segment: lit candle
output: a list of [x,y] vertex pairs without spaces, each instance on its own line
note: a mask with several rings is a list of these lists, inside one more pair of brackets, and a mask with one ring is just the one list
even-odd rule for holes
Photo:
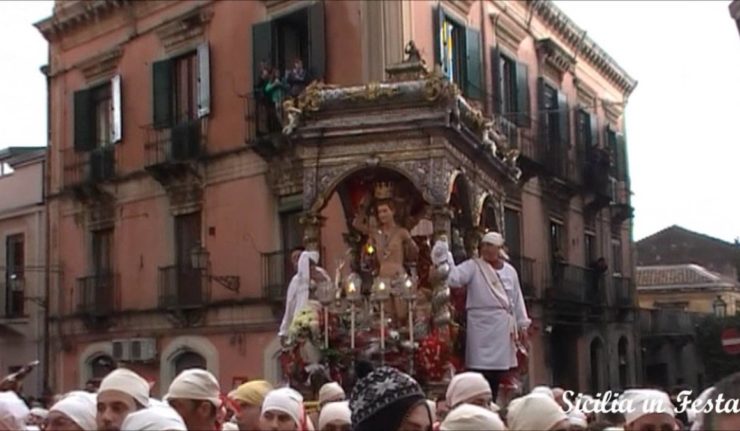
[[378,286],[378,288],[380,291],[384,291],[386,287],[385,282],[383,282],[381,281]]
[[356,291],[356,287],[354,281],[351,281],[348,285],[348,293],[350,294],[354,294]]

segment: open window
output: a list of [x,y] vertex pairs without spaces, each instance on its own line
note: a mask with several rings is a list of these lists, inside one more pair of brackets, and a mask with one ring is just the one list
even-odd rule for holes
[[192,122],[205,116],[210,113],[210,56],[208,44],[201,44],[194,50],[179,56],[155,62],[153,66],[153,123],[156,128],[172,128],[176,126]]
[[627,171],[626,148],[624,137],[615,131],[612,127],[607,125],[606,128],[605,133],[607,148],[610,154],[611,164],[611,168],[610,173],[612,177],[620,181],[627,181]]
[[25,261],[24,234],[14,234],[6,237],[5,288],[5,311],[4,315],[7,317],[21,317],[25,315],[24,305],[25,303],[25,280],[24,273]]
[[109,81],[74,93],[74,148],[76,152],[86,152],[99,148],[103,148],[120,141],[122,136],[121,89],[121,76],[115,76]]
[[503,53],[495,46],[492,51],[493,95],[493,107],[494,113],[499,114],[521,127],[528,127],[530,123],[530,103],[528,77],[528,68],[526,64],[519,62]]
[[252,28],[252,45],[253,85],[256,89],[262,85],[263,70],[267,68],[276,68],[279,72],[281,77],[285,77],[287,72],[293,68],[296,60],[300,59],[307,73],[307,80],[323,79],[325,72],[325,51],[324,6],[323,2],[317,2],[311,5],[288,14],[277,17],[271,20],[254,24]]
[[480,31],[467,27],[446,13],[443,8],[437,7],[433,13],[434,25],[434,55],[435,63],[441,66],[442,73],[451,81],[458,85],[463,91],[464,96],[473,99],[481,99],[483,92],[482,79],[481,42]]

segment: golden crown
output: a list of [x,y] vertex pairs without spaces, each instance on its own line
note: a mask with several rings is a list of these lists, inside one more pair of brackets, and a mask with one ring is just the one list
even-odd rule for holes
[[391,199],[393,196],[393,184],[389,182],[379,182],[375,184],[374,193],[374,197],[377,199]]

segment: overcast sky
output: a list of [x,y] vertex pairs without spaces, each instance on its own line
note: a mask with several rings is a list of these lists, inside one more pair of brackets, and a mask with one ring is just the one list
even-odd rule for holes
[[[740,114],[740,36],[728,12],[729,0],[700,2],[558,1],[559,6],[639,82],[626,110],[628,147],[635,211],[635,239],[639,239],[670,225],[676,224],[729,241],[740,236]],[[46,43],[31,23],[50,15],[53,1],[0,2],[0,148],[11,146],[45,145],[45,81],[38,68],[46,62]]]

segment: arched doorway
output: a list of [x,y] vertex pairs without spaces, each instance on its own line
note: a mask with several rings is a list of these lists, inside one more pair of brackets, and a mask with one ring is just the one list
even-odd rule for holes
[[620,389],[624,390],[628,384],[628,363],[629,365],[628,356],[628,341],[626,337],[622,336],[619,340],[618,345],[618,356],[619,378]]
[[183,371],[189,369],[207,369],[207,362],[205,358],[201,355],[195,352],[189,350],[185,350],[176,356],[173,362],[175,370],[175,375],[179,375]]
[[116,369],[117,365],[114,359],[107,355],[99,355],[90,360],[89,364],[90,370],[90,378],[96,381],[101,380],[108,374],[115,369]]
[[596,394],[600,392],[604,386],[603,383],[603,371],[602,367],[604,363],[604,352],[603,343],[601,339],[597,337],[591,342],[590,351],[590,368],[591,372],[590,381],[590,388],[592,393]]

